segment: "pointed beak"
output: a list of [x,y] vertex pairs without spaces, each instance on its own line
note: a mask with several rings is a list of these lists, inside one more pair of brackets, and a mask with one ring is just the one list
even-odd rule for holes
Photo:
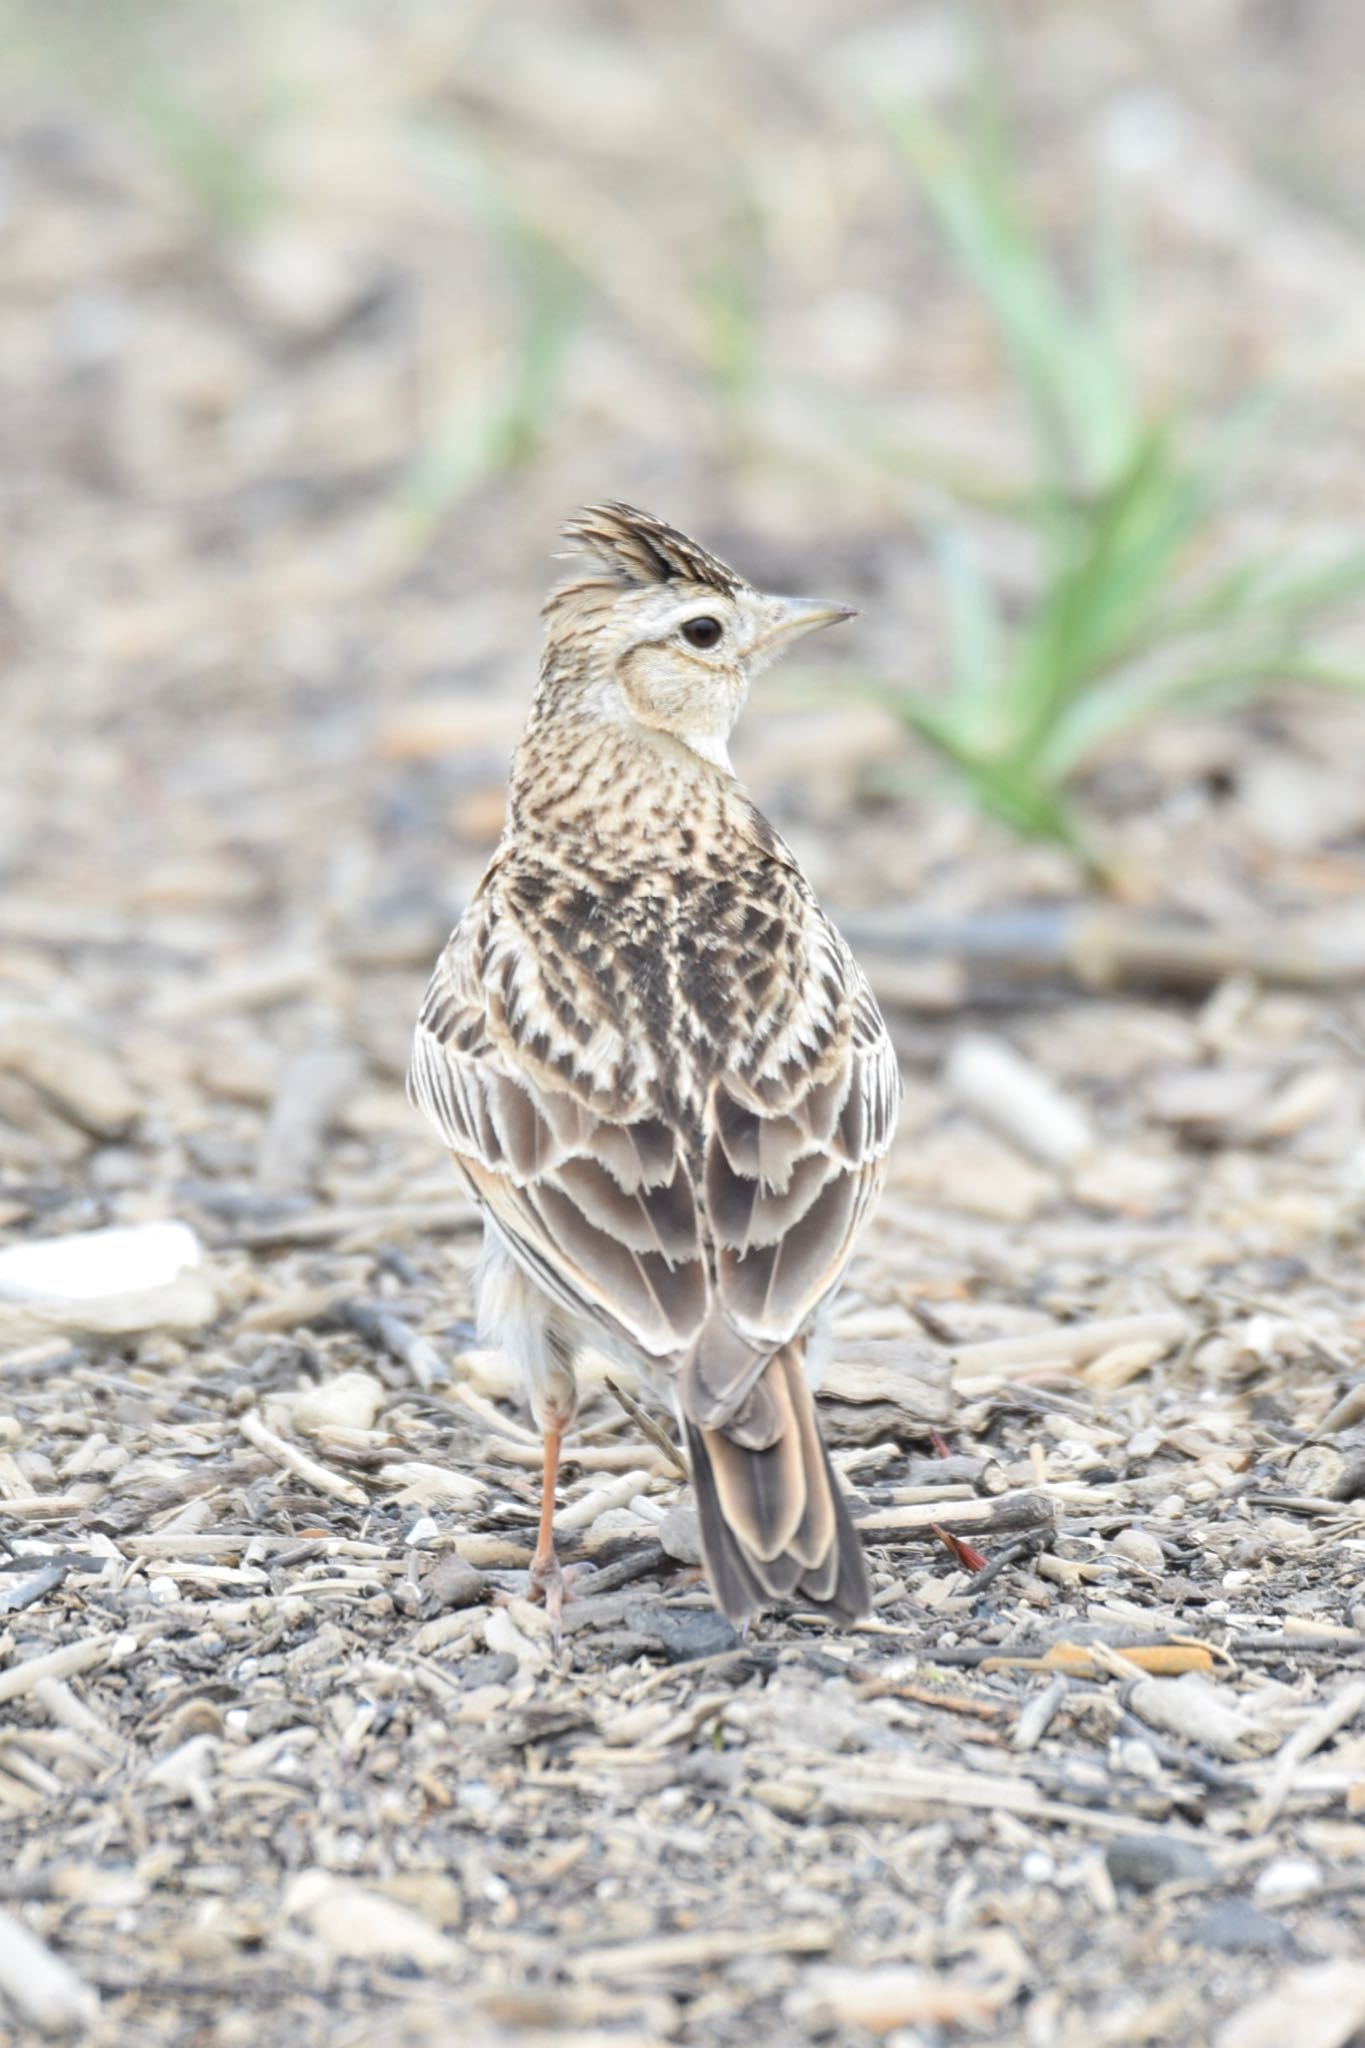
[[855,608],[822,600],[780,597],[770,600],[775,620],[763,635],[760,644],[767,652],[786,645],[810,632],[857,617]]

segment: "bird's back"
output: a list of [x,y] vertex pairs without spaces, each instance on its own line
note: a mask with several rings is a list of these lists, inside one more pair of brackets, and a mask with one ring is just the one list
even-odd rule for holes
[[618,840],[606,862],[596,845],[524,830],[508,838],[455,945],[468,950],[473,977],[485,995],[489,1043],[519,1058],[527,1052],[552,1070],[560,1084],[608,1115],[656,1114],[668,1117],[689,1149],[700,1140],[707,1092],[718,1077],[729,1074],[768,1092],[780,1085],[784,1050],[799,1037],[805,1067],[826,1061],[852,1029],[854,1005],[863,993],[861,977],[793,860],[746,799],[735,793],[733,818],[705,833],[683,826],[672,847],[642,843],[625,859]]

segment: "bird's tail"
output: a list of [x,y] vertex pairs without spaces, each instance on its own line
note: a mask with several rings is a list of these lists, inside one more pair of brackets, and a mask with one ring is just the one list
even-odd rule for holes
[[716,1601],[732,1622],[739,1623],[762,1606],[790,1598],[841,1619],[855,1619],[870,1606],[870,1591],[860,1540],[832,1469],[801,1363],[801,1339],[774,1355],[741,1412],[723,1427],[704,1427],[684,1417],[706,1567]]

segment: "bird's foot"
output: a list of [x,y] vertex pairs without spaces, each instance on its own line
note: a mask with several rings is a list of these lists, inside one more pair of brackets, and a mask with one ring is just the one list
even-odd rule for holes
[[538,1594],[543,1595],[554,1654],[558,1658],[561,1652],[563,1635],[562,1616],[564,1604],[573,1599],[572,1581],[585,1567],[572,1565],[565,1570],[552,1550],[547,1557],[534,1556],[529,1573],[529,1594],[533,1598]]

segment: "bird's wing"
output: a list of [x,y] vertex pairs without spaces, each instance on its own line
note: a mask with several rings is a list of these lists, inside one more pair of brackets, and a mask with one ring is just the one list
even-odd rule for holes
[[[806,1001],[797,1007],[778,1038],[735,1063],[712,1085],[706,1119],[702,1198],[713,1263],[713,1293],[707,1320],[684,1361],[682,1404],[693,1421],[710,1427],[732,1423],[763,1362],[805,1328],[839,1281],[862,1223],[881,1190],[902,1090],[895,1053],[871,991],[840,936],[816,913]],[[762,1441],[760,1418],[749,1417],[749,1434]]]
[[880,1185],[900,1092],[894,1055],[873,998],[847,950],[813,905],[799,1002],[786,997],[767,1012],[749,1010],[747,1031],[679,1096],[675,1040],[650,1032],[611,974],[575,974],[565,956],[519,929],[491,892],[475,901],[438,962],[419,1019],[409,1084],[508,1249],[554,1298],[613,1338],[682,1370],[682,1403],[694,1420],[711,1425],[741,1411],[771,1353],[801,1330],[842,1273],[859,1224]]
[[613,1014],[610,991],[575,971],[576,963],[497,905],[495,888],[474,901],[436,965],[419,1017],[409,1078],[409,1095],[432,1121],[506,1247],[555,1299],[611,1336],[663,1359],[686,1345],[706,1314],[707,1287],[701,1223],[678,1132],[658,1111],[661,1081],[649,1047]]

